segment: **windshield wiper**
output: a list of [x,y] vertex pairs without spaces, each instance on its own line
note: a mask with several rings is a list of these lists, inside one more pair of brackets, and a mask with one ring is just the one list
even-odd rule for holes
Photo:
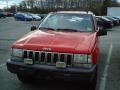
[[57,31],[61,31],[74,32],[78,32],[78,30],[74,29],[57,29],[46,27],[41,27],[38,29],[45,30],[52,30]]
[[74,32],[78,32],[78,30],[74,29],[55,29],[58,31],[63,31],[72,32],[70,31]]
[[38,29],[45,30],[54,30],[55,31],[57,29],[46,27],[41,27]]

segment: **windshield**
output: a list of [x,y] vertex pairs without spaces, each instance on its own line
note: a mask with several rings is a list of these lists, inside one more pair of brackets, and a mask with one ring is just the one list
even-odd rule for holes
[[83,32],[92,31],[93,29],[93,24],[92,20],[93,22],[92,17],[91,15],[79,14],[67,14],[63,13],[65,14],[59,13],[56,14],[53,14],[49,16],[45,19],[43,21],[40,25],[39,28],[42,29],[46,28],[48,29],[57,30],[72,31],[85,31]]
[[107,16],[105,17],[111,20],[117,20],[111,17]]

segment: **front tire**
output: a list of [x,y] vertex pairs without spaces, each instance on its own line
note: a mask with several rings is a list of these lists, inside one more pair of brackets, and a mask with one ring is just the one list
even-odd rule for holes
[[98,68],[96,66],[95,74],[92,81],[90,82],[89,86],[90,90],[96,90],[97,78]]

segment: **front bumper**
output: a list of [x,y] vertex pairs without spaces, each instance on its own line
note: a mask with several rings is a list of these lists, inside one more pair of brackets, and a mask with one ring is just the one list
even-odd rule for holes
[[20,74],[33,75],[37,77],[38,76],[44,76],[48,77],[47,76],[51,77],[58,78],[66,80],[78,80],[87,82],[91,82],[93,79],[96,72],[96,65],[95,65],[91,68],[90,69],[86,68],[67,68],[63,69],[57,68],[54,66],[45,65],[35,64],[31,65],[27,65],[23,63],[18,62],[14,62],[9,60],[8,62],[7,60],[6,66],[7,64],[7,68],[11,73]]

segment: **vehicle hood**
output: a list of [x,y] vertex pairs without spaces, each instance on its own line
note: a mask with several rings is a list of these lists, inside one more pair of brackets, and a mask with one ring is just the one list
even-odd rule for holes
[[37,31],[33,31],[29,33],[22,38],[15,42],[12,47],[13,48],[25,49],[30,50],[42,51],[46,49],[47,47],[48,52],[53,52],[70,53],[90,53],[92,50],[95,43],[96,37],[96,32],[86,32],[88,33],[84,32],[59,32],[47,30],[41,31],[43,30],[35,30]]

